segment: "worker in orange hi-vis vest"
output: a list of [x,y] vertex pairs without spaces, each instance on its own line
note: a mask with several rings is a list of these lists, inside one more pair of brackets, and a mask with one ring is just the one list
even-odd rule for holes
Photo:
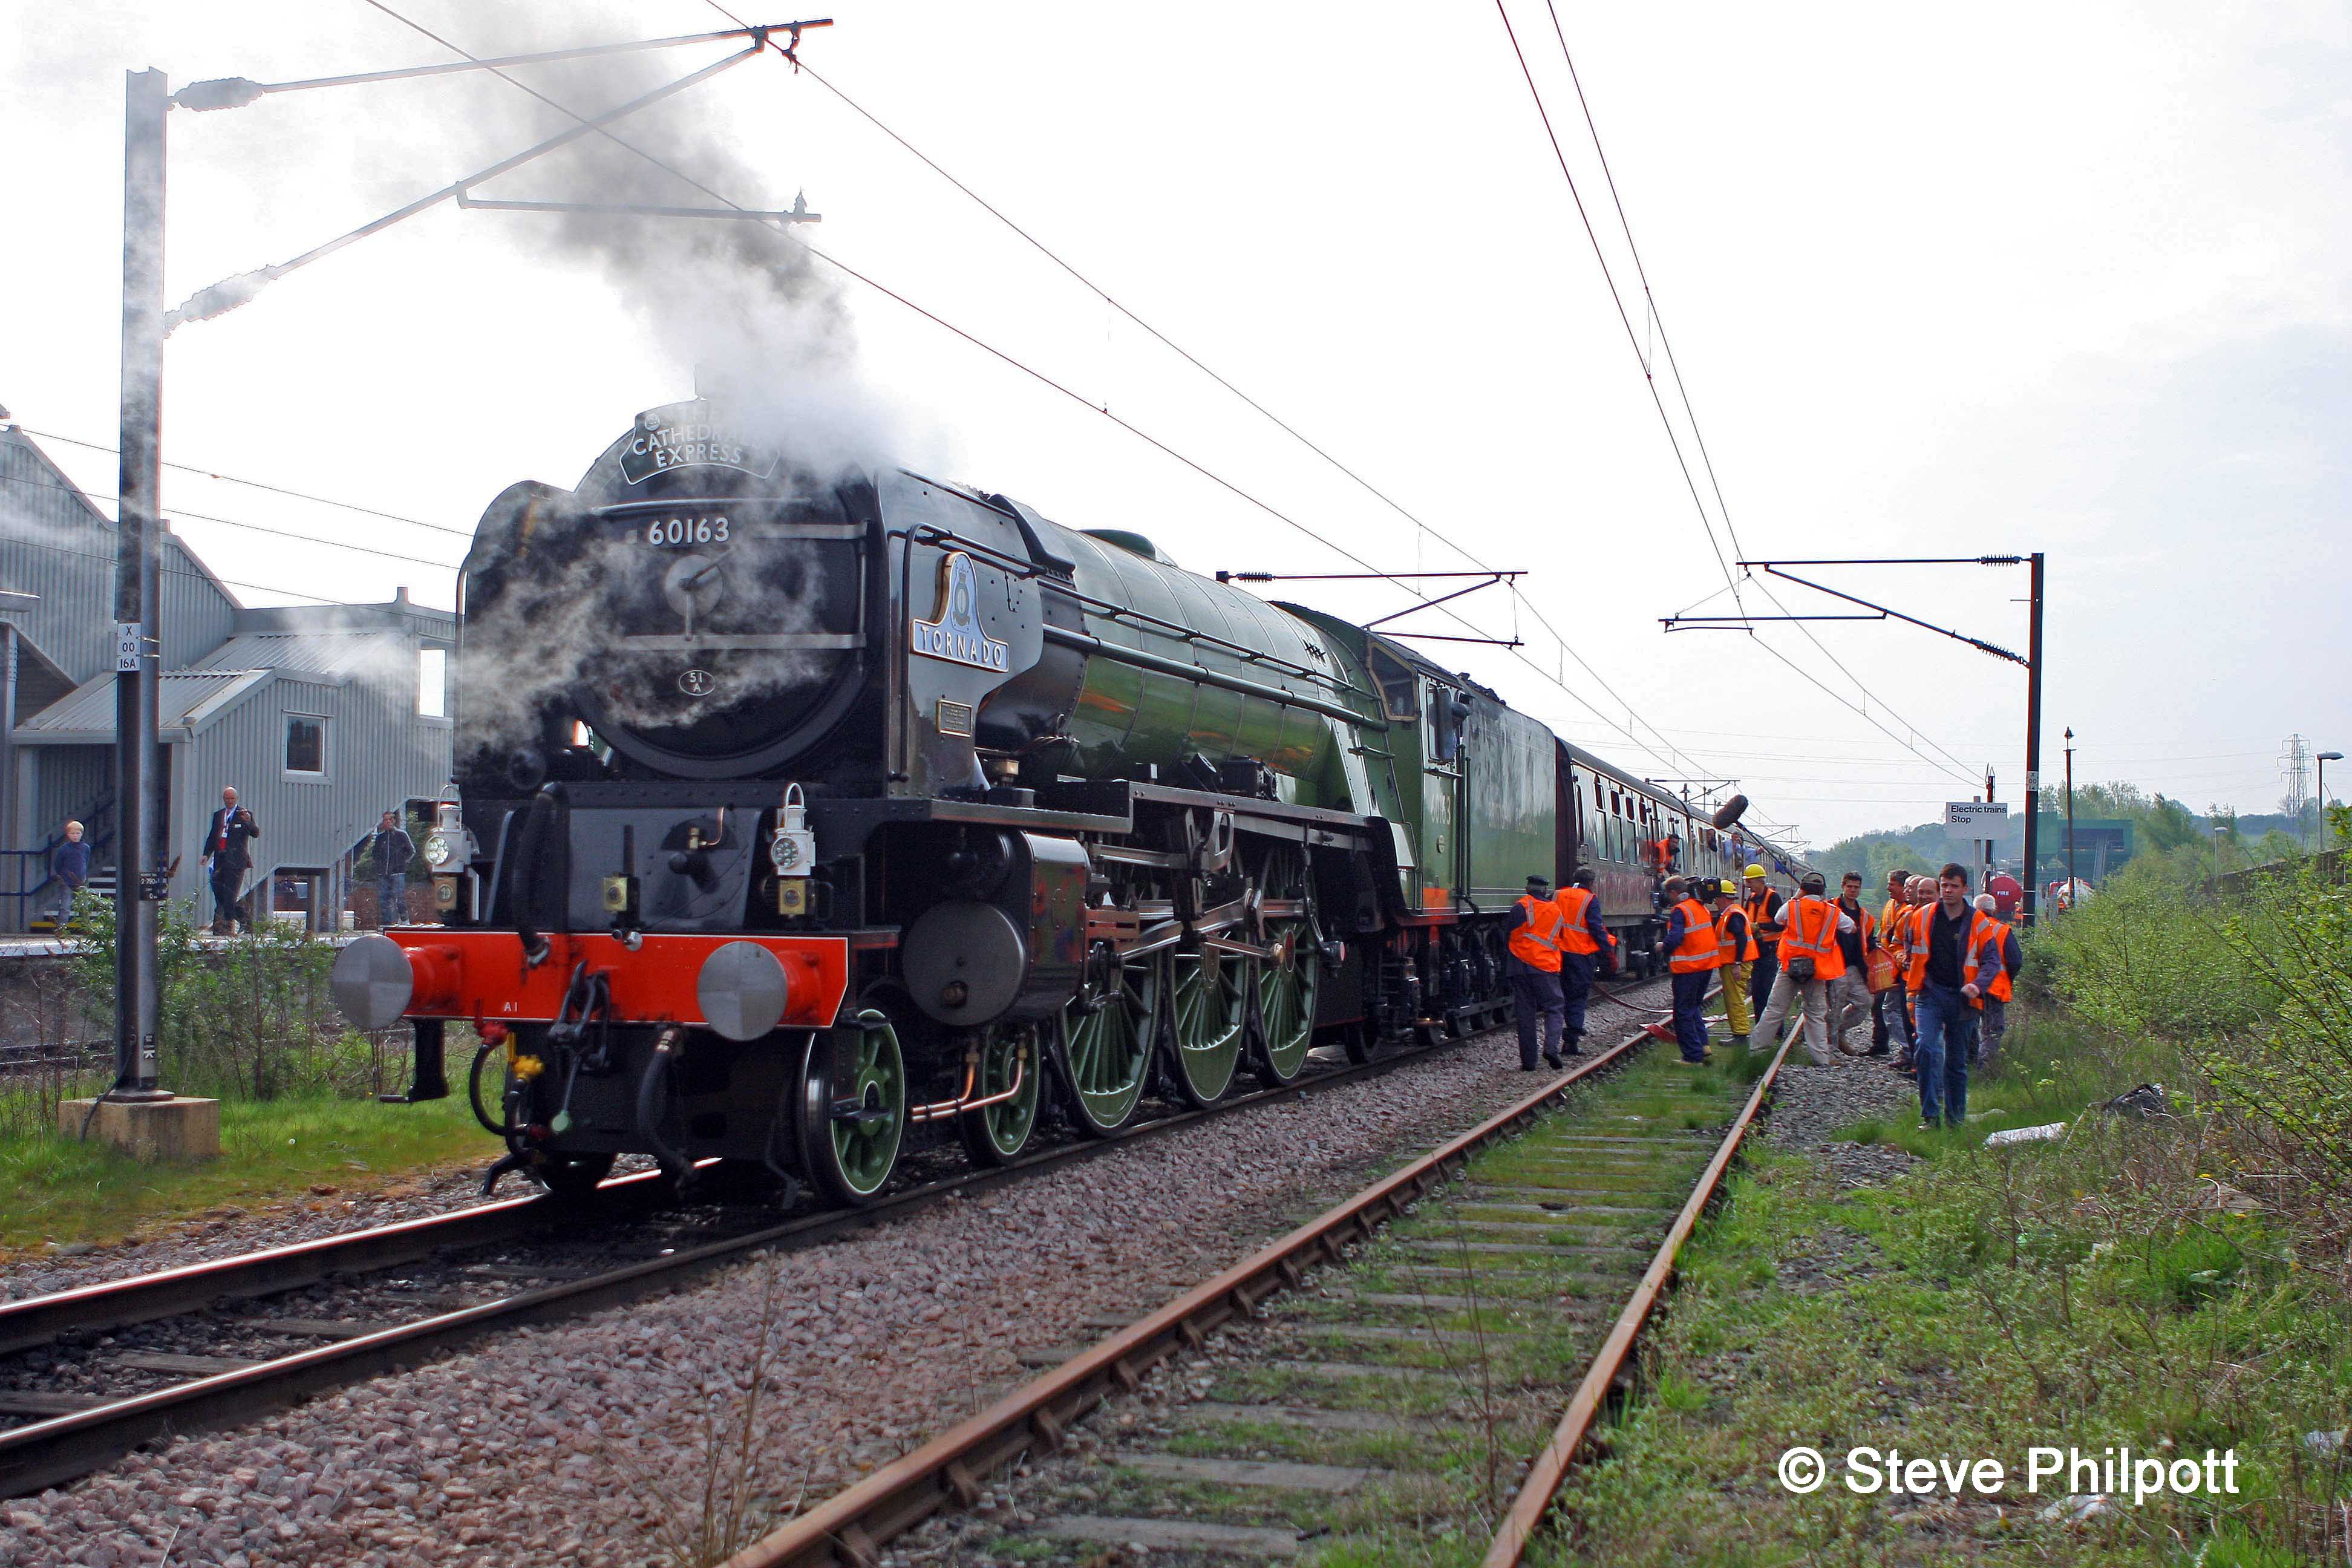
[[1712,914],[1696,895],[1696,885],[1675,878],[1666,884],[1665,896],[1674,901],[1668,911],[1666,946],[1672,975],[1675,1034],[1682,1065],[1697,1067],[1710,1060],[1703,1004],[1718,968],[1720,941]]
[[1720,980],[1732,1047],[1743,1050],[1748,1048],[1752,1021],[1748,994],[1752,968],[1761,953],[1750,922],[1734,885],[1727,879],[1713,882],[1711,902],[1719,936]]
[[1801,880],[1799,896],[1783,906],[1779,952],[1780,969],[1753,1037],[1757,1049],[1776,1050],[1791,1010],[1801,1015],[1801,1032],[1810,1059],[1815,1066],[1829,1066],[1832,1058],[1828,1040],[1828,988],[1843,971],[1843,954],[1838,937],[1843,913],[1825,895],[1826,882],[1822,873],[1809,870]]
[[1900,977],[1904,959],[1903,928],[1911,909],[1906,896],[1910,875],[1898,868],[1888,874],[1885,900],[1878,918],[1879,942],[1896,973],[1894,984],[1875,988],[1873,999],[1873,1032],[1870,1057],[1884,1058],[1891,1055],[1891,1041],[1899,1037],[1907,1055],[1912,1046],[1910,1024],[1905,1004],[1906,993]]
[[1749,996],[1750,1013],[1760,1014],[1769,1002],[1770,989],[1779,972],[1778,942],[1780,937],[1783,900],[1779,891],[1769,887],[1763,864],[1754,863],[1745,867],[1742,905],[1748,918],[1751,933],[1759,947],[1759,956],[1752,965]]
[[1958,1128],[1966,1122],[1969,1070],[1985,996],[2007,981],[2006,957],[1995,921],[1977,910],[1969,900],[1968,868],[1957,863],[1945,865],[1938,878],[1939,900],[1916,915],[1906,982],[1914,999],[1918,1035],[1916,1056],[1923,1131],[1938,1127]]
[[1585,1034],[1587,1001],[1596,973],[1614,966],[1612,938],[1606,929],[1593,888],[1595,874],[1591,868],[1577,868],[1554,900],[1561,912],[1559,978],[1564,1005],[1563,1055],[1570,1057],[1580,1055],[1580,1042]]
[[[1990,891],[1979,894],[1975,901],[1979,912],[1993,920],[1993,937],[2001,946],[2000,973],[1983,988],[1975,1068],[1980,1072],[1989,1072],[1994,1064],[2006,1026],[2006,1006],[2013,995],[2014,978],[2022,959],[2021,947],[2011,925],[2000,918],[1998,896]],[[1990,968],[1980,962],[1980,970]]]
[[1540,876],[1528,876],[1507,931],[1506,968],[1517,1025],[1521,1071],[1536,1071],[1539,1042],[1544,1061],[1557,1068],[1566,1065],[1559,1051],[1564,1021],[1564,1004],[1560,983],[1562,910],[1550,897],[1549,879]]
[[1844,971],[1832,981],[1828,991],[1829,1033],[1832,1043],[1843,1054],[1860,1055],[1862,1049],[1849,1041],[1852,1028],[1873,1012],[1873,998],[1868,983],[1871,961],[1880,946],[1877,919],[1862,903],[1863,874],[1853,870],[1843,873],[1837,904],[1840,913],[1838,937]]
[[[1896,947],[1904,976],[1907,976],[1921,931],[1923,911],[1938,899],[1938,881],[1934,878],[1916,874],[1906,882],[1906,896],[1910,908],[1903,924],[1901,939]],[[1907,1026],[1906,1046],[1893,1065],[1893,1070],[1905,1077],[1916,1077],[1916,1052],[1917,1027],[1913,994],[1906,983],[1903,988],[1903,1007]]]

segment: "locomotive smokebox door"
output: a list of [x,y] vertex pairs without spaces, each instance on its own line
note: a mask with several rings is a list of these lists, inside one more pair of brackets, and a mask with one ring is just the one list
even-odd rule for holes
[[901,975],[916,1005],[932,1019],[957,1027],[973,1027],[1003,1018],[1033,1019],[1053,1016],[1070,999],[1081,975],[1085,952],[1085,890],[1091,868],[1085,847],[1070,839],[1011,832],[991,835],[976,859],[986,868],[984,893],[936,903],[915,920],[901,942]]
[[919,781],[935,789],[971,785],[977,778],[974,740],[980,708],[988,695],[1035,665],[1044,647],[1043,612],[1036,585],[961,549],[937,554],[929,607],[921,584],[923,559],[919,552],[907,613],[907,689],[912,722],[927,777]]

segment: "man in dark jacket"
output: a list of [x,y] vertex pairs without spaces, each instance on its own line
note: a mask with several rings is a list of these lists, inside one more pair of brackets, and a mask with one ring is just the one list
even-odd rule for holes
[[222,806],[212,815],[204,844],[203,858],[217,909],[213,928],[215,934],[228,935],[237,925],[237,902],[250,864],[249,843],[260,834],[252,812],[238,805],[238,792],[232,786],[222,789]]
[[374,866],[379,896],[379,924],[387,927],[406,921],[405,892],[406,868],[415,855],[415,844],[401,826],[396,812],[383,812],[378,830],[370,837],[369,851]]
[[51,869],[58,884],[53,919],[56,931],[62,935],[72,917],[75,894],[88,883],[90,860],[90,847],[84,840],[84,825],[76,819],[64,824],[64,837],[52,857]]

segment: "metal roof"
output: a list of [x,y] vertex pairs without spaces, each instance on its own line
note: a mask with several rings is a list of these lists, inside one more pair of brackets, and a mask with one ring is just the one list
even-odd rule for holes
[[[175,730],[186,736],[274,676],[272,670],[248,668],[166,673],[160,679],[158,727],[168,736]],[[95,678],[16,728],[13,738],[18,744],[111,744],[115,738],[115,676],[110,673]]]
[[259,633],[240,633],[196,661],[193,668],[203,671],[278,669],[310,675],[343,676],[367,660],[402,653],[404,637],[389,630],[364,631],[306,631]]

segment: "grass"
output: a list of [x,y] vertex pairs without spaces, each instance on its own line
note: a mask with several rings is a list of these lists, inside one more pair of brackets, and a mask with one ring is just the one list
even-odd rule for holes
[[0,1251],[33,1248],[47,1243],[109,1243],[170,1222],[201,1216],[224,1206],[241,1207],[331,1192],[339,1194],[383,1187],[420,1172],[493,1155],[497,1145],[475,1122],[461,1096],[398,1108],[350,1100],[310,1098],[222,1104],[222,1157],[199,1163],[142,1163],[106,1145],[39,1132],[0,1137]]
[[[1992,1563],[2209,1567],[2345,1560],[2345,1520],[2352,1517],[2352,1463],[2311,1450],[2302,1435],[2342,1429],[2352,1416],[2352,1308],[2339,1269],[2299,1257],[2284,1214],[2218,1210],[2199,1199],[2221,1166],[2199,1117],[2153,1122],[2084,1113],[2084,1107],[2147,1081],[2188,1082],[2169,1047],[2120,1040],[2049,1017],[2013,1022],[2005,1070],[1971,1090],[1972,1121],[1964,1130],[1916,1133],[1906,1117],[1853,1130],[1925,1162],[1883,1187],[1836,1191],[1809,1158],[1752,1145],[1749,1167],[1682,1258],[1682,1287],[1652,1349],[1647,1389],[1610,1432],[1608,1458],[1573,1475],[1562,1495],[1564,1531],[1547,1539],[1535,1561],[1698,1565]],[[2236,1448],[2239,1495],[2149,1498],[2071,1527],[2039,1518],[2064,1487],[2024,1488],[2026,1449],[2125,1446],[2169,1458]],[[1775,1461],[1801,1443],[1838,1459],[1853,1446],[1899,1447],[1906,1457],[1997,1458],[2012,1472],[1995,1498],[1856,1496],[1838,1480],[1808,1497],[1776,1483]],[[1987,1131],[2065,1120],[2075,1124],[2067,1141],[1983,1149]]]

